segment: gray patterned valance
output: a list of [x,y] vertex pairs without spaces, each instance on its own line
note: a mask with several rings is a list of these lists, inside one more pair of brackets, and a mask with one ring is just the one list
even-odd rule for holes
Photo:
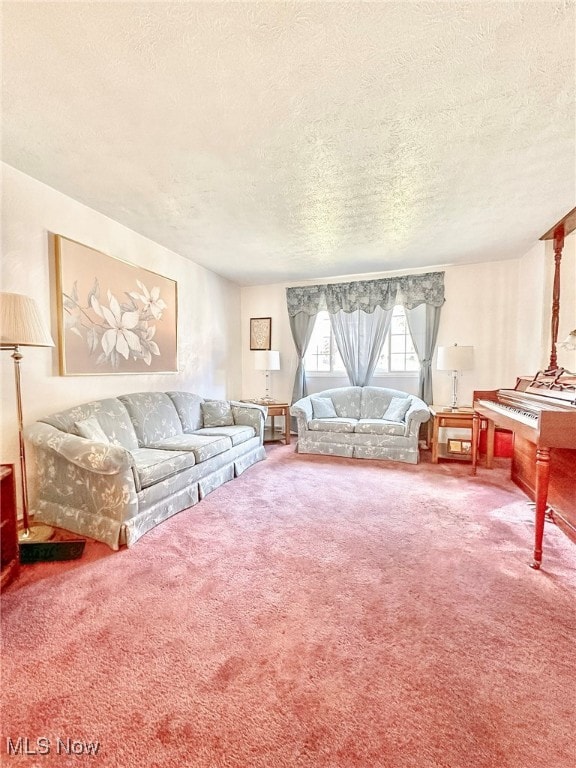
[[342,283],[286,288],[289,317],[302,312],[311,315],[316,315],[319,311],[327,309],[331,315],[341,311],[349,313],[359,310],[369,313],[374,312],[377,306],[385,310],[391,309],[396,305],[401,305],[410,310],[423,303],[440,308],[444,302],[444,272],[433,272],[417,275],[409,275],[372,280],[364,280]]
[[309,286],[286,288],[288,310],[289,316],[292,317],[300,313],[304,313],[313,316],[326,309],[325,289],[325,285]]

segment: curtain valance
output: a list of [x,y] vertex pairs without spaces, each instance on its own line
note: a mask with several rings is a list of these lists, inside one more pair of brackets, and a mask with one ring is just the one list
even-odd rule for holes
[[289,317],[293,317],[300,313],[315,315],[326,308],[331,315],[341,311],[348,313],[360,310],[366,313],[373,313],[377,306],[387,311],[400,304],[409,310],[423,304],[440,307],[444,304],[444,272],[433,272],[424,274],[320,285],[286,288]]

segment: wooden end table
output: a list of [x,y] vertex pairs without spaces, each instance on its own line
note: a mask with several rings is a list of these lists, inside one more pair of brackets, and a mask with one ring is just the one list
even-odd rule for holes
[[[470,408],[460,408],[455,411],[445,409],[441,406],[429,406],[431,417],[428,427],[428,442],[431,447],[431,463],[438,463],[439,459],[459,460],[472,461],[472,438],[474,410]],[[471,433],[469,442],[460,440],[460,444],[469,443],[470,450],[461,453],[449,452],[447,443],[439,443],[439,433],[441,428],[468,429]]]
[[[268,415],[271,419],[271,437],[265,440],[265,442],[277,442],[283,439],[286,445],[290,445],[290,405],[286,403],[268,402],[264,400],[254,399],[242,401],[264,406],[268,409]],[[275,438],[274,418],[277,416],[284,416],[284,431],[281,438]]]

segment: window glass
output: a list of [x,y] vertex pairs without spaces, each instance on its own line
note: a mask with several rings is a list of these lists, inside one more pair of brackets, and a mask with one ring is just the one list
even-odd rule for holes
[[[397,306],[393,311],[389,332],[387,336],[375,370],[376,374],[392,372],[404,372],[419,371],[419,364],[409,331],[403,307]],[[309,346],[305,358],[305,368],[308,373],[345,373],[345,369],[332,332],[328,312],[324,311],[318,314]]]

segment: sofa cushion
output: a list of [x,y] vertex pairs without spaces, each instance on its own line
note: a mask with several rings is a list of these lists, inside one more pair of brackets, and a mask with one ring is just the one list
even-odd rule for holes
[[205,401],[201,396],[192,393],[177,391],[170,391],[165,393],[170,397],[174,404],[182,425],[182,429],[184,433],[191,433],[203,426],[202,417],[201,404]]
[[312,396],[310,398],[313,408],[313,414],[315,419],[328,418],[334,418],[338,416],[331,398],[327,396],[325,397]]
[[360,419],[355,426],[354,432],[364,434],[389,435],[404,436],[406,429],[406,425],[403,423],[392,422],[379,419]]
[[365,419],[382,419],[393,397],[397,392],[394,390],[376,387],[364,387],[362,392],[361,403],[361,409],[360,418]]
[[157,440],[152,447],[167,451],[189,451],[193,453],[198,464],[204,461],[228,450],[232,447],[232,439],[228,436],[214,436],[198,434],[184,434]]
[[203,428],[196,430],[195,434],[222,437],[228,437],[232,440],[232,445],[235,446],[247,441],[256,435],[256,431],[253,427],[241,425],[232,425],[234,426],[212,427]]
[[230,426],[234,425],[234,420],[231,406],[228,401],[220,400],[205,401],[201,404],[201,408],[203,417],[203,427],[211,427]]
[[411,400],[409,397],[403,398],[394,396],[391,401],[386,411],[383,416],[384,420],[395,422],[402,422],[411,405]]
[[105,444],[109,444],[110,442],[107,436],[95,416],[74,423],[77,432],[80,436],[90,440]]
[[182,434],[182,426],[175,407],[169,396],[161,392],[145,392],[125,395],[119,397],[129,413],[140,447],[151,447],[157,439]]
[[79,405],[44,418],[39,421],[48,424],[62,431],[80,436],[75,424],[95,416],[110,443],[121,446],[130,450],[138,447],[138,440],[128,413],[123,403],[118,398],[107,398]]
[[352,433],[357,423],[357,419],[345,418],[332,418],[330,419],[313,419],[308,422],[308,429],[315,431],[321,431],[345,433]]
[[360,410],[362,387],[345,387],[343,388],[330,390],[330,395],[338,417],[358,419],[360,416]]
[[196,460],[194,452],[178,452],[171,450],[161,450],[150,448],[137,448],[131,451],[134,460],[135,470],[139,481],[140,489],[144,489],[152,485],[176,474],[184,469],[194,466]]

